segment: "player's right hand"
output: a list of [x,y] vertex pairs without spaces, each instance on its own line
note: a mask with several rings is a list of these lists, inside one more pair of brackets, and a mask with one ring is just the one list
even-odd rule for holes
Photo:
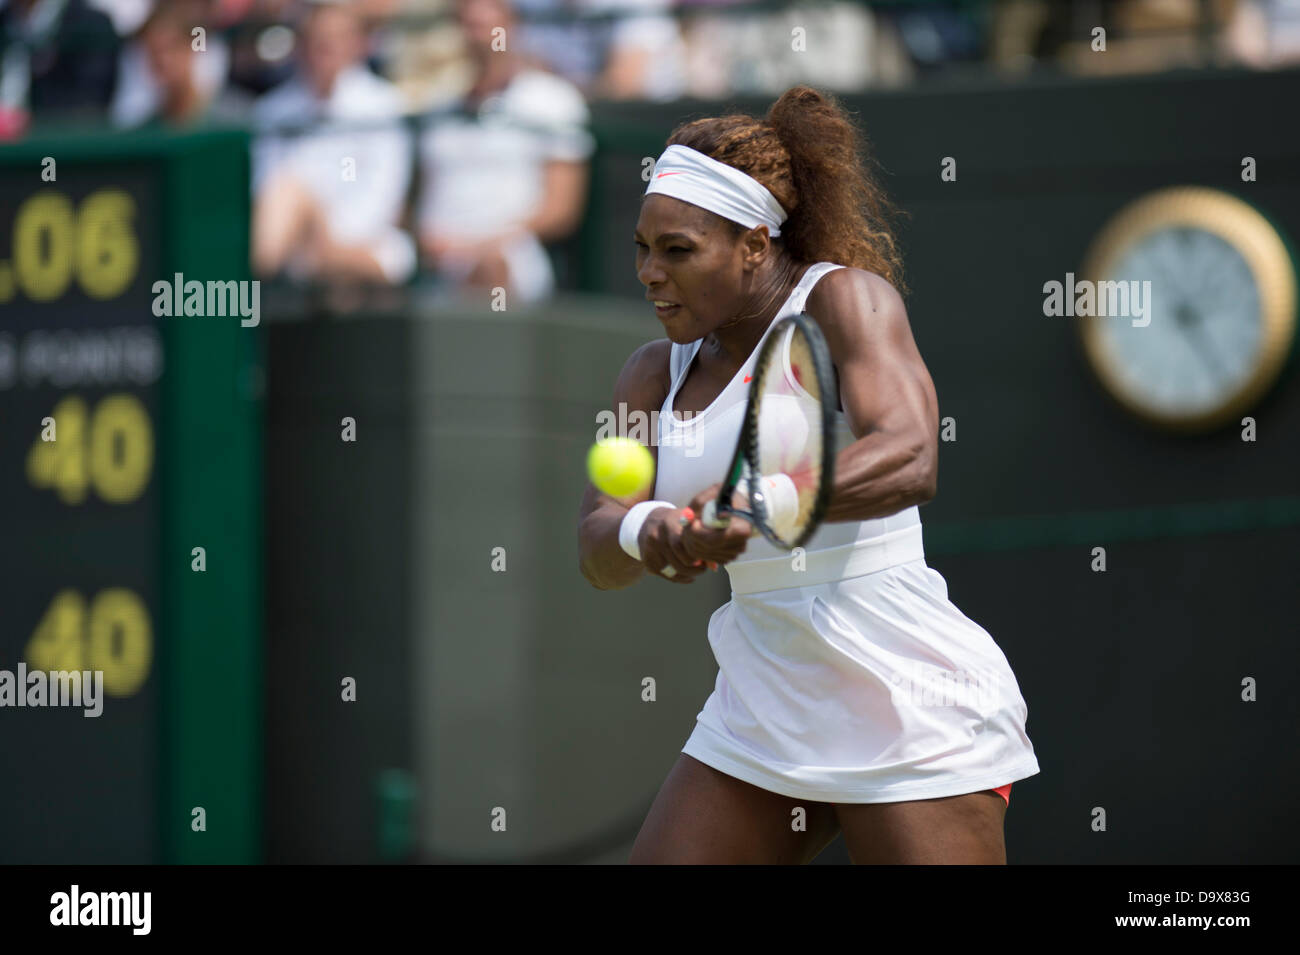
[[[693,518],[684,529],[683,541],[688,557],[700,559],[720,565],[728,564],[745,551],[749,539],[755,532],[750,522],[732,514],[724,528],[713,528],[705,526],[700,517],[709,503],[717,500],[721,489],[721,484],[716,484],[698,493],[686,510],[692,512]],[[742,507],[748,503],[741,498]],[[741,497],[738,492],[733,501]]]
[[[698,560],[688,554],[682,542],[684,509],[673,509],[662,507],[654,510],[648,515],[639,531],[638,540],[642,561],[650,572],[676,583],[691,583],[696,576],[710,569],[703,560]],[[665,568],[671,568],[671,573],[665,574]]]

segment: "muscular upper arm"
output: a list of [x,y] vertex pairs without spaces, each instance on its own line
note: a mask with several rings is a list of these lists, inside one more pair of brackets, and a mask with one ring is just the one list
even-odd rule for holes
[[[625,421],[634,430],[638,420],[645,422],[642,430],[633,432],[632,437],[642,438],[648,447],[657,467],[657,435],[652,427],[669,389],[669,359],[671,343],[667,338],[643,344],[628,359],[615,382],[612,406],[609,410],[620,428]],[[579,515],[580,520],[597,507],[602,499],[610,500],[588,483],[586,487]],[[630,503],[648,499],[653,486],[644,493],[623,503]]]
[[933,454],[937,451],[938,412],[935,388],[913,338],[904,303],[896,290],[882,277],[859,269],[843,268],[824,275],[810,293],[806,307],[824,332],[839,377],[840,399],[855,438],[882,431],[914,444],[920,453]]

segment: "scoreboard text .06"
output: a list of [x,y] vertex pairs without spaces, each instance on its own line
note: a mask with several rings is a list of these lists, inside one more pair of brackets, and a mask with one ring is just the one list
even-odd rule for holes
[[12,221],[11,259],[0,262],[0,304],[9,304],[19,293],[31,302],[46,302],[62,298],[74,280],[88,298],[109,301],[126,291],[138,271],[139,249],[134,229],[136,210],[132,196],[119,188],[96,189],[75,208],[67,194],[52,188],[39,191],[21,202]]

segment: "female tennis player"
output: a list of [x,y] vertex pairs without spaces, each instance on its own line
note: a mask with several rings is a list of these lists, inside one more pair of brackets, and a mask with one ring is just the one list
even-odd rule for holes
[[[763,121],[742,114],[695,120],[674,130],[652,173],[635,228],[636,269],[667,335],[634,351],[617,379],[613,402],[658,418],[656,482],[646,500],[617,501],[587,486],[579,526],[581,570],[600,590],[627,587],[647,574],[681,585],[725,565],[733,596],[709,620],[708,636],[719,670],[714,690],[638,834],[632,863],[798,863],[811,861],[841,830],[854,863],[1006,863],[1003,827],[1011,783],[1040,771],[1025,726],[1028,711],[1008,662],[989,634],[948,601],[946,581],[924,561],[918,506],[936,494],[938,414],[935,389],[914,342],[901,296],[900,258],[889,225],[891,206],[863,160],[859,133],[835,98],[803,85],[782,94]],[[705,504],[716,497],[734,452],[756,353],[773,323],[801,311],[813,317],[825,335],[838,383],[834,480],[826,518],[801,555],[776,548],[739,517],[720,530],[700,521]]]

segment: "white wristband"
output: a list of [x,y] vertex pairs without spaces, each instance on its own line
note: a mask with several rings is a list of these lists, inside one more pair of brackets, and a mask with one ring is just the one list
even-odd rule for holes
[[663,507],[672,508],[677,507],[672,502],[652,500],[639,503],[633,506],[625,516],[621,523],[619,531],[619,543],[622,549],[632,557],[638,561],[642,560],[639,547],[639,532],[650,512]]
[[763,476],[758,480],[763,494],[768,524],[779,534],[786,537],[798,514],[799,503],[798,492],[793,480],[787,474],[781,472]]

